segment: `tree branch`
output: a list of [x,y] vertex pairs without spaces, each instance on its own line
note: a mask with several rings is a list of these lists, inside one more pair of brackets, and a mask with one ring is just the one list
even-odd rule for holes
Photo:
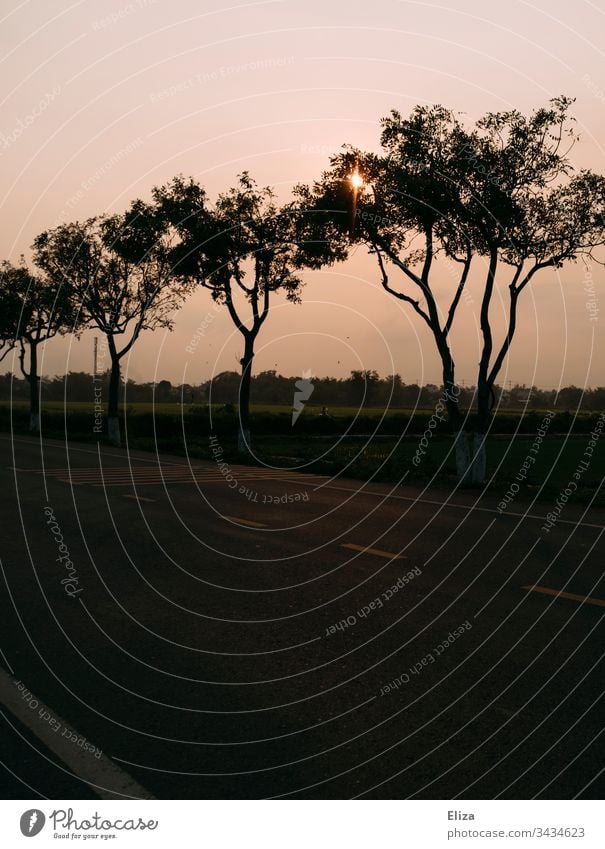
[[524,262],[523,260],[518,266],[509,287],[510,298],[509,309],[509,316],[507,332],[499,351],[486,379],[487,385],[492,388],[498,375],[511,344],[516,330],[517,312],[517,301],[519,296],[523,289],[529,282],[537,271],[555,264],[553,260],[534,264],[525,276],[520,284],[517,283],[522,273]]
[[430,295],[430,292],[424,284],[422,279],[409,268],[405,263],[401,261],[397,254],[393,250],[389,248],[388,244],[377,235],[372,240],[373,247],[377,247],[384,252],[391,262],[395,265],[420,288],[425,296]]
[[17,340],[12,339],[8,340],[0,340],[0,361],[1,363],[4,359],[14,348]]
[[467,254],[462,272],[455,295],[452,301],[448,312],[448,316],[443,331],[444,337],[447,338],[451,328],[459,302],[466,284],[471,265],[472,255],[470,247],[467,247]]
[[434,254],[433,245],[433,239],[432,226],[427,226],[425,229],[425,247],[426,245],[425,259],[421,275],[422,285],[428,289],[429,289],[429,276]]
[[264,289],[263,294],[263,306],[262,311],[260,316],[259,327],[263,324],[268,315],[269,311],[270,301],[270,288],[267,281],[265,281]]
[[382,278],[381,282],[384,289],[393,296],[410,304],[417,313],[422,317],[429,327],[431,327],[431,322],[429,317],[421,308],[418,301],[407,295],[391,288],[381,252],[377,245],[374,245],[374,251],[378,259],[378,263]]
[[24,339],[20,337],[19,342],[20,346],[19,359],[21,371],[27,381],[30,379],[30,373],[26,371],[25,364],[25,346]]
[[555,266],[560,261],[559,258],[551,257],[549,260],[535,263],[520,283],[516,287],[517,293],[520,293],[530,281],[535,274],[542,269]]
[[481,308],[480,319],[481,330],[483,337],[483,348],[479,365],[478,386],[480,387],[482,382],[486,381],[493,345],[491,328],[489,316],[489,310],[494,286],[498,260],[498,249],[492,246],[490,250],[490,259]]
[[245,337],[249,336],[250,332],[240,318],[233,303],[232,297],[231,286],[228,278],[224,280],[223,289],[225,296],[225,303],[233,322],[237,328]]

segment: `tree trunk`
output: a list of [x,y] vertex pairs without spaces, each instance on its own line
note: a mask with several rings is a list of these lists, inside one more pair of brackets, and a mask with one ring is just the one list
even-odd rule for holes
[[457,480],[461,485],[467,485],[472,482],[471,457],[470,434],[461,427],[454,433],[454,444]]
[[473,434],[471,474],[471,483],[478,485],[485,483],[486,469],[486,432],[477,432]]
[[490,250],[490,262],[481,306],[480,323],[483,340],[483,344],[479,366],[477,384],[477,426],[473,441],[472,482],[476,484],[484,483],[486,464],[486,456],[485,444],[491,418],[491,406],[492,384],[489,377],[489,368],[493,347],[493,342],[489,314],[490,307],[495,281],[499,255],[497,246],[491,245]]
[[39,433],[40,429],[40,391],[39,380],[37,372],[37,344],[33,342],[29,342],[30,358],[30,363],[28,379],[30,392],[30,414],[29,431],[35,433]]
[[118,446],[121,444],[121,438],[119,416],[120,365],[120,361],[115,352],[115,348],[110,343],[111,363],[111,368],[109,386],[108,409],[108,437],[110,442]]
[[486,441],[491,422],[491,404],[492,390],[488,381],[480,374],[477,389],[477,427],[473,437],[471,475],[471,482],[476,485],[485,483],[486,467]]
[[440,352],[442,357],[443,371],[444,399],[448,415],[448,420],[454,432],[454,447],[457,479],[463,486],[472,482],[472,457],[470,441],[470,435],[465,428],[463,418],[460,412],[459,399],[459,388],[455,382],[454,363],[448,345],[443,345]]
[[241,454],[249,454],[251,449],[250,434],[250,395],[252,368],[252,362],[254,355],[254,337],[250,336],[245,338],[245,344],[244,355],[241,361],[242,369],[242,374],[240,383],[239,402],[239,420],[238,443],[238,452]]
[[489,428],[491,417],[491,389],[489,385],[486,381],[479,379],[477,389],[477,430],[482,433],[486,433]]

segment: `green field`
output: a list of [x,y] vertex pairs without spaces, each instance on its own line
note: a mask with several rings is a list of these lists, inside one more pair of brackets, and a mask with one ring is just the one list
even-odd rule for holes
[[[187,402],[182,404],[172,402],[166,403],[134,402],[125,404],[126,411],[134,414],[154,412],[158,414],[177,414],[182,410],[187,411],[194,409],[204,410],[208,409],[207,405],[193,405]],[[92,415],[94,407],[93,401],[70,401],[66,404],[62,401],[44,401],[42,407],[43,411],[63,412],[66,406],[68,411],[88,412]],[[287,405],[269,404],[251,404],[251,414],[259,413],[292,415],[292,407]],[[352,417],[361,411],[357,407],[329,407],[329,416],[334,417]],[[300,415],[307,416],[319,416],[321,412],[321,406],[308,404]],[[363,407],[363,415],[371,416],[379,418],[385,412],[383,408],[373,407]],[[27,402],[20,400],[12,403],[13,409],[27,410],[29,407]],[[392,408],[389,412],[412,414],[414,409]],[[7,409],[12,405],[10,401],[0,401],[0,407]],[[224,409],[224,404],[213,404],[211,409],[216,410]]]
[[[418,407],[414,408],[391,407],[386,410],[382,407],[372,407],[334,406],[328,408],[328,413],[331,418],[353,417],[358,415],[379,418],[385,415],[399,414],[410,415],[420,412],[432,412],[433,408]],[[203,411],[209,409],[208,405],[168,402],[137,402],[124,404],[126,412],[135,415],[139,413],[176,414],[182,410],[186,412],[193,410]],[[94,407],[93,400],[89,401],[70,401],[66,404],[62,401],[43,401],[42,411],[63,412],[66,407],[69,412],[88,412],[92,415]],[[251,404],[251,414],[271,414],[292,416],[292,406],[281,404]],[[29,410],[28,402],[21,400],[11,401],[0,401],[0,409]],[[301,416],[320,417],[322,405],[307,404],[301,412]],[[523,410],[516,409],[503,409],[498,411],[498,417],[518,417]],[[225,404],[214,404],[210,407],[214,412],[225,408]],[[581,418],[591,414],[583,410],[576,415]],[[537,414],[546,410],[531,409]]]
[[[357,410],[350,408],[333,408],[330,420],[320,417],[318,408],[306,409],[294,429],[291,424],[291,408],[279,405],[252,406],[253,462],[332,475],[339,474],[358,479],[397,483],[407,481],[427,485],[455,483],[455,469],[451,435],[437,430],[430,437],[426,451],[417,466],[412,462],[432,411],[392,410],[364,409],[356,421]],[[139,403],[125,406],[124,429],[130,448],[212,459],[208,435],[217,433],[226,462],[241,462],[236,450],[237,410],[220,404],[211,408],[191,405]],[[563,412],[555,418],[526,477],[521,480],[516,499],[538,498],[551,503],[568,484],[582,459],[596,418],[578,417]],[[505,493],[519,474],[543,417],[541,412],[533,411],[523,416],[518,413],[497,416],[494,429],[509,432],[489,436],[487,448],[489,488],[496,493]],[[43,404],[42,425],[45,436],[96,442],[101,437],[93,432],[93,405],[88,402],[69,402],[66,407],[59,401]],[[605,506],[605,494],[602,486],[605,473],[605,430],[588,469],[583,472],[573,501]],[[5,431],[27,432],[28,404],[1,402],[0,407],[0,427]],[[381,433],[373,433],[380,423]]]
[[[321,438],[306,440],[281,440],[277,437],[267,438],[256,437],[254,444],[260,458],[281,465],[311,463],[315,470],[332,473],[345,469],[347,474],[352,477],[382,481],[449,479],[455,479],[455,466],[451,438],[433,437],[418,468],[412,462],[420,439],[411,436],[403,439],[347,437],[336,444]],[[545,439],[524,481],[523,489],[532,494],[543,488],[545,493],[554,493],[566,486],[578,466],[587,445],[587,437],[583,435],[553,436]],[[519,472],[533,443],[533,438],[525,435],[513,437],[492,437],[488,442],[487,455],[487,472],[495,491],[505,491]],[[602,484],[605,473],[605,438],[604,434],[601,456],[596,456],[587,472],[582,475],[582,484],[578,491],[581,497],[593,495]],[[599,503],[603,505],[605,492],[600,494]]]

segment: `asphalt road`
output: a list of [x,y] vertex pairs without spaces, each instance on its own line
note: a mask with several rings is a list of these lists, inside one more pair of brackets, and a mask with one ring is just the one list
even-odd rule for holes
[[605,513],[569,503],[549,534],[540,529],[549,504],[510,506],[511,515],[499,515],[494,500],[474,494],[361,484],[286,471],[200,462],[123,450],[0,436],[0,499],[3,524],[0,684],[2,784],[5,798],[265,798],[599,798],[603,796],[603,578]]

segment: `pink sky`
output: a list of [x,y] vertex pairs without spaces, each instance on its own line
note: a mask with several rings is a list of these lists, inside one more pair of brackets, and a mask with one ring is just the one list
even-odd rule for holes
[[[0,175],[3,187],[0,257],[18,260],[38,232],[63,221],[121,209],[135,196],[149,197],[150,188],[180,172],[197,177],[214,196],[246,168],[260,183],[273,185],[284,200],[295,182],[312,180],[328,165],[328,155],[346,141],[363,148],[377,148],[380,118],[394,108],[406,113],[417,103],[443,103],[475,119],[485,111],[515,107],[527,112],[561,92],[577,98],[574,110],[583,139],[572,154],[576,165],[605,172],[604,148],[605,110],[604,13],[595,2],[548,0],[499,4],[462,0],[433,3],[380,0],[370,3],[287,0],[237,4],[175,0],[4,2],[0,36],[5,95],[0,108]],[[308,275],[301,307],[278,302],[259,340],[255,369],[275,368],[285,374],[346,374],[353,368],[374,368],[383,374],[398,371],[405,381],[440,382],[432,340],[416,317],[380,289],[374,262],[359,248],[346,264]],[[545,386],[603,384],[605,301],[603,269],[581,265],[542,276],[525,296],[517,338],[501,379]],[[242,346],[226,315],[214,313],[208,294],[200,291],[176,317],[175,332],[143,335],[128,362],[129,377],[198,382],[217,370],[236,369]],[[477,359],[478,291],[475,280],[461,308],[454,340],[459,378],[473,383]],[[91,334],[79,341],[55,340],[45,349],[44,374],[92,368]],[[196,328],[209,313],[213,318],[194,355],[185,350]],[[594,296],[603,313],[591,322],[586,302]],[[443,292],[450,280],[444,269]]]

